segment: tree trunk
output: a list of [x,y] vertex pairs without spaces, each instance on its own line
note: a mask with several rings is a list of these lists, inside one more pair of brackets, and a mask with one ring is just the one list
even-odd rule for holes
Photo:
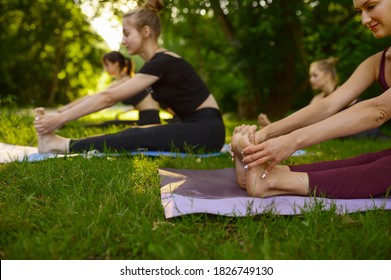
[[54,105],[55,103],[56,96],[58,85],[58,75],[62,65],[61,64],[63,56],[63,43],[60,42],[59,45],[60,47],[56,49],[55,62],[54,68],[52,81],[49,90],[47,105],[49,107]]

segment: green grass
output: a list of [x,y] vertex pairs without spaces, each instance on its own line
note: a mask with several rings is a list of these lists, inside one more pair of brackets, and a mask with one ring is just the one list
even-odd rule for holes
[[[58,158],[35,163],[17,162],[0,165],[0,259],[203,259],[391,259],[391,211],[378,210],[361,213],[338,215],[332,210],[323,211],[320,206],[296,216],[281,216],[270,213],[248,217],[228,217],[203,214],[189,215],[166,220],[160,200],[159,180],[157,169],[161,167],[203,169],[215,169],[233,167],[228,154],[217,157],[198,160],[196,156],[188,158],[150,158],[141,156],[135,157],[96,158],[88,159],[80,157]],[[365,152],[376,151],[389,147],[389,141],[369,140],[333,140],[308,148],[309,156],[293,157],[285,163],[299,163],[344,158]],[[31,125],[33,118],[30,111],[1,110],[0,141],[21,145],[36,145],[36,136]],[[100,133],[100,129],[82,128],[81,124],[92,119],[86,118],[70,124],[58,132],[62,135],[76,137]],[[241,122],[226,119],[227,129],[227,143],[234,127]],[[118,128],[112,127],[107,130],[114,133]],[[384,131],[390,134],[387,126]]]

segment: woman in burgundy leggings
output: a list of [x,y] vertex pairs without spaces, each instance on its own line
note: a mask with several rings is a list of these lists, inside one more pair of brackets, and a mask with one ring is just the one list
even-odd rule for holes
[[[241,187],[246,189],[249,195],[261,197],[286,194],[301,195],[322,195],[338,198],[365,198],[383,195],[387,192],[391,185],[391,149],[375,153],[366,154],[350,159],[324,162],[295,166],[276,165],[286,159],[297,150],[330,139],[351,135],[366,130],[379,127],[391,118],[391,47],[371,56],[362,62],[347,81],[329,96],[304,108],[297,112],[258,131],[255,126],[242,126],[235,128],[231,144],[232,154],[235,160],[238,181]],[[353,0],[354,8],[361,14],[362,24],[369,28],[377,39],[391,36],[391,0]],[[374,82],[380,82],[384,90],[382,94],[374,98],[360,102],[344,110],[343,109],[360,95]]]

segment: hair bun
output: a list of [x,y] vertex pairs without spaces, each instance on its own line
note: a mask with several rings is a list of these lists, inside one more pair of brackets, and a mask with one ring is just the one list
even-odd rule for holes
[[146,0],[142,6],[143,8],[154,11],[154,12],[159,13],[164,7],[163,1],[161,0]]
[[328,63],[333,65],[337,65],[339,61],[339,58],[337,57],[329,57],[327,60]]

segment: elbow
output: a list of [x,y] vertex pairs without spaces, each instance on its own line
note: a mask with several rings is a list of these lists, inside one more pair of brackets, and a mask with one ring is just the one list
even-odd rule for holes
[[104,91],[100,93],[102,100],[103,105],[104,103],[104,107],[110,107],[117,103],[117,102],[113,97],[113,95],[106,91]]
[[387,114],[387,112],[383,109],[379,109],[376,113],[375,121],[378,127],[379,126],[380,126],[386,122],[389,118],[389,114]]

